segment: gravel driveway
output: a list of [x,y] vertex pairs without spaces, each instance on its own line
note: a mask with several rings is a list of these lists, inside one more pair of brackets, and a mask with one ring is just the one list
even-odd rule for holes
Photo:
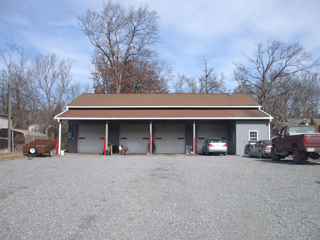
[[135,155],[117,156],[85,155],[70,154],[63,156],[27,159],[26,158],[0,162],[0,239],[216,239],[320,239],[320,164],[312,164],[294,165],[291,160],[276,162],[238,156],[201,156],[193,157],[186,155],[165,156],[161,155],[145,156]]

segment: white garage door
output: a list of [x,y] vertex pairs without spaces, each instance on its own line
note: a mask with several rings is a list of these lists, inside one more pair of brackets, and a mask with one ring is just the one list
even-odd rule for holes
[[197,153],[201,153],[202,151],[202,146],[205,139],[210,138],[223,138],[227,143],[228,129],[228,125],[226,124],[198,124],[196,130],[197,128]]
[[82,125],[78,125],[78,133],[77,152],[80,153],[102,153],[104,149],[104,145],[105,129],[106,125],[102,124],[84,124]]
[[185,153],[186,149],[185,148],[185,125],[181,124],[155,124],[154,131],[154,141],[156,148],[156,153]]
[[120,127],[120,139],[119,141],[121,146],[128,147],[128,153],[147,153],[148,151],[149,139],[149,132],[150,132],[149,128],[150,128],[148,124],[121,124]]

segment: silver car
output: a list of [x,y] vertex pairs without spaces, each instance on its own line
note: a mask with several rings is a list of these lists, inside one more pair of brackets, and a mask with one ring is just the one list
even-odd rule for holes
[[271,155],[271,151],[272,145],[271,140],[262,140],[260,141],[259,141],[255,144],[249,147],[248,152],[248,157],[252,157],[255,156],[261,158],[265,157],[269,157]]
[[210,139],[206,139],[206,140],[203,144],[202,149],[202,153],[206,155],[208,155],[211,153],[221,153],[224,155],[228,154],[227,153],[227,145],[223,139],[221,138],[208,138]]

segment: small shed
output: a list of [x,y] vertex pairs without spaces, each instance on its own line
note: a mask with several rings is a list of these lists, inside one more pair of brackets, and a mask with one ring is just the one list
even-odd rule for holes
[[[26,144],[34,140],[39,139],[46,139],[46,135],[38,132],[28,131],[30,130],[13,129],[14,144],[18,151],[22,149],[22,145]],[[0,131],[0,147],[1,149],[8,148],[8,128],[1,128]]]
[[[7,128],[8,126],[8,115],[2,114],[0,114],[0,128]],[[11,119],[13,118],[12,116]]]

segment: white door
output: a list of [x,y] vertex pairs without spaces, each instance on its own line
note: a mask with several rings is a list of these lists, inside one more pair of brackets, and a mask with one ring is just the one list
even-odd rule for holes
[[185,125],[183,124],[155,124],[154,127],[154,142],[156,149],[156,153],[185,153],[186,149],[185,148]]
[[204,141],[208,138],[223,138],[227,144],[228,129],[228,125],[226,124],[198,124],[196,127],[197,131],[196,136],[197,134],[197,153],[201,153],[202,151],[202,146]]
[[120,138],[119,143],[124,147],[128,147],[128,153],[147,153],[148,151],[149,139],[150,126],[147,124],[121,124],[120,127]]
[[102,153],[104,149],[104,145],[105,129],[106,125],[104,124],[80,124],[82,125],[78,125],[77,147],[77,152],[80,153]]

